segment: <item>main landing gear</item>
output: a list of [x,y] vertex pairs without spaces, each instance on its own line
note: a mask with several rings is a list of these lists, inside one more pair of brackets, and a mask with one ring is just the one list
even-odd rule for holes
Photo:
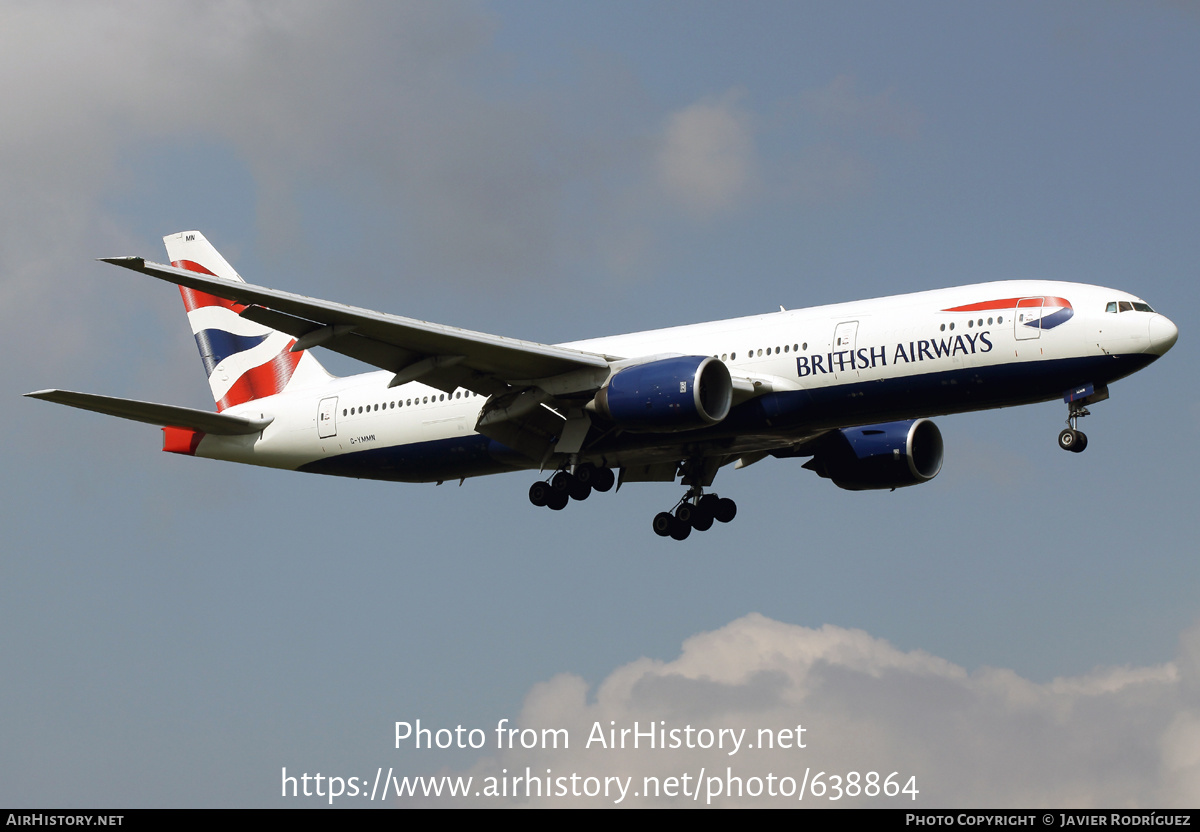
[[715,521],[725,523],[732,521],[736,515],[737,509],[736,504],[732,499],[719,497],[715,494],[703,494],[697,487],[689,491],[672,512],[661,512],[654,517],[653,526],[655,533],[662,537],[670,537],[679,541],[686,539],[693,529],[701,532],[709,530]]
[[1079,419],[1090,414],[1086,407],[1076,402],[1070,402],[1069,407],[1069,414],[1067,420],[1068,428],[1059,433],[1058,444],[1064,450],[1079,453],[1085,450],[1088,442],[1086,434],[1076,428]]
[[545,506],[557,511],[564,509],[571,499],[579,501],[586,500],[593,490],[607,493],[615,483],[615,476],[610,468],[597,466],[588,463],[575,466],[573,473],[561,469],[548,481],[535,482],[529,489],[529,500],[535,506]]
[[[727,523],[733,520],[737,512],[736,503],[731,499],[719,497],[716,493],[705,494],[702,485],[692,484],[684,496],[671,512],[660,512],[653,519],[653,529],[657,535],[683,541],[695,530],[702,532],[711,528],[715,522]],[[561,510],[572,500],[581,501],[589,497],[592,491],[607,492],[614,486],[616,478],[611,468],[586,463],[574,466],[573,470],[560,470],[548,480],[533,483],[529,490],[529,501],[536,506],[544,506],[556,511]]]

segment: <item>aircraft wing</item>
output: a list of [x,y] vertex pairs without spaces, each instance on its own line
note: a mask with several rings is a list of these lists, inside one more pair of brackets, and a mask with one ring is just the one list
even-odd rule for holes
[[63,390],[52,389],[27,393],[26,396],[127,419],[160,426],[191,428],[213,435],[248,435],[260,432],[272,422],[271,418],[253,419],[183,407]]
[[[582,390],[602,383],[609,366],[608,356],[477,332],[325,301],[156,263],[137,257],[101,258],[111,263],[181,286],[223,298],[245,307],[237,311],[244,317],[296,337],[295,352],[319,345],[396,374],[392,386],[415,380],[450,392],[459,386],[484,395],[497,394],[546,379],[583,371]],[[589,380],[600,371],[599,382]]]

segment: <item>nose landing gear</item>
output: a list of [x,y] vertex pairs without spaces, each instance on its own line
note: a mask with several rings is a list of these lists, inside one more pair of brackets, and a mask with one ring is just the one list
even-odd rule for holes
[[1086,434],[1076,428],[1079,419],[1090,414],[1086,407],[1078,402],[1069,402],[1069,414],[1067,420],[1068,428],[1060,432],[1058,439],[1059,448],[1079,454],[1086,449],[1088,442]]

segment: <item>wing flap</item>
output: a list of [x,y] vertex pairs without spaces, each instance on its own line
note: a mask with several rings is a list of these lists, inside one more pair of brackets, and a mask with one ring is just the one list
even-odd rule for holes
[[189,428],[213,435],[247,435],[260,432],[271,423],[272,418],[252,419],[190,408],[63,390],[52,389],[26,393],[27,397],[48,401],[103,414],[159,426]]

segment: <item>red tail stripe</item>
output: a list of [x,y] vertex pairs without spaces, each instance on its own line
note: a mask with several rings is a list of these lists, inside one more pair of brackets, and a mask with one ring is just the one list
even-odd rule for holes
[[[291,340],[281,353],[260,365],[244,372],[216,404],[218,412],[229,407],[280,393],[291,378],[303,354],[288,351],[295,341]],[[200,308],[218,306],[240,313],[247,306],[184,286],[178,286],[187,312]],[[200,264],[190,260],[172,261],[174,267],[219,277]],[[182,436],[174,440],[176,446],[181,447]],[[184,429],[171,428],[163,431],[179,431]],[[174,450],[183,454],[188,451]]]
[[293,353],[289,351],[291,345],[295,343],[293,339],[283,351],[268,361],[243,373],[220,400],[216,404],[218,412],[229,407],[280,393],[291,378],[303,354],[302,352]]
[[[229,300],[217,297],[207,293],[185,287],[178,286],[187,312],[191,312],[198,308],[213,306],[220,306],[231,310],[239,314],[246,306]],[[172,261],[172,266],[211,276],[218,277],[214,273],[198,263],[188,260]]]

